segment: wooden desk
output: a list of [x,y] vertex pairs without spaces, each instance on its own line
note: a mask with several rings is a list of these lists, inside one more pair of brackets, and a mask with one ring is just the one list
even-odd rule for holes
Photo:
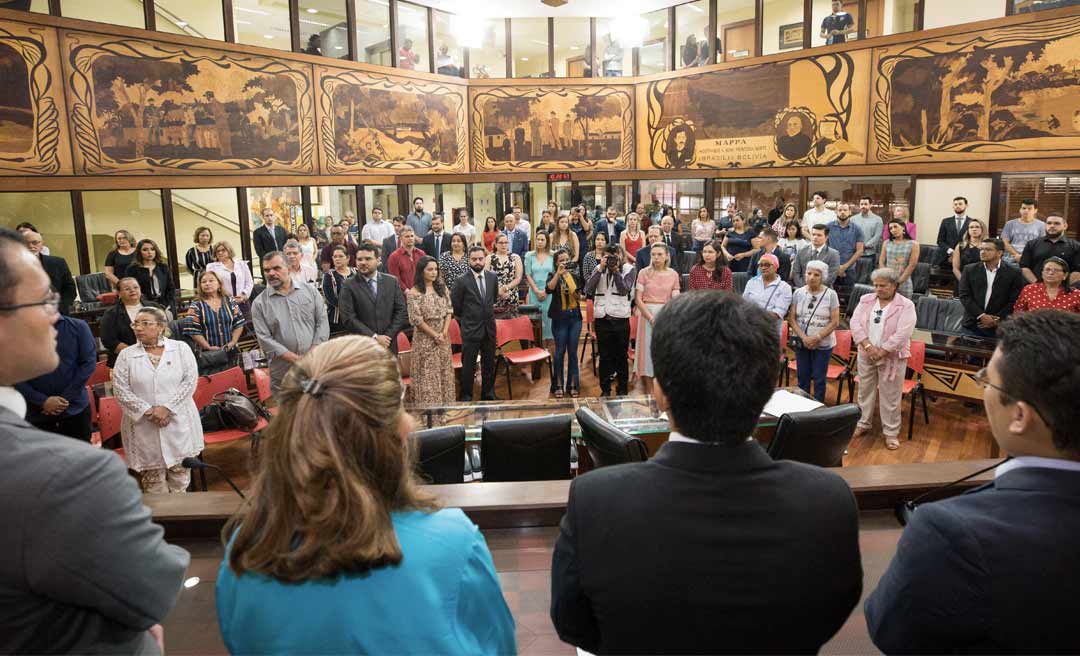
[[[424,486],[427,491],[433,492],[444,506],[460,508],[482,528],[510,528],[532,526],[556,526],[565,512],[570,480],[557,481],[495,482]],[[846,480],[852,489],[861,511],[891,509],[897,502],[906,500],[994,464],[995,460],[975,460],[939,463],[886,465],[840,468],[832,470]],[[241,500],[234,492],[208,492],[204,493],[144,495],[144,501],[151,510],[155,521],[163,526],[169,539],[218,537],[225,522],[240,508]],[[992,471],[950,489],[943,496],[955,494],[993,479]]]

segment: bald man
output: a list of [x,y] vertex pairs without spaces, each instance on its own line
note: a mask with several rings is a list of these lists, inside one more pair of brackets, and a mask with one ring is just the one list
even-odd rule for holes
[[61,297],[59,309],[62,314],[68,314],[76,296],[76,286],[66,260],[60,257],[48,255],[42,252],[43,244],[43,237],[38,233],[31,230],[22,231],[23,241],[32,254],[37,257],[49,278],[53,290],[58,292]]

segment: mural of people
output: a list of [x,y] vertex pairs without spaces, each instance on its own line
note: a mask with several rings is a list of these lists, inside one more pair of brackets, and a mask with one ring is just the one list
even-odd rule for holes
[[789,112],[783,116],[780,122],[776,137],[776,149],[779,156],[790,161],[795,161],[803,159],[810,153],[813,143],[810,131],[811,124],[806,115],[798,112]]
[[665,151],[670,168],[687,168],[695,158],[695,138],[692,128],[686,124],[680,124],[674,126],[669,133],[667,139],[667,145]]

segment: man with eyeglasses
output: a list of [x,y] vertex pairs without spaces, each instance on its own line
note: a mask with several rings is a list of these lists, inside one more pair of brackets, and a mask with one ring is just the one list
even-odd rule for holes
[[163,648],[163,632],[159,624],[175,603],[190,557],[184,550],[164,543],[162,529],[152,523],[137,485],[117,455],[34,427],[23,419],[27,404],[15,385],[52,372],[60,364],[56,342],[59,298],[40,264],[16,233],[0,228],[0,344],[0,471],[0,495],[6,511],[5,528],[0,533],[0,553],[9,555],[0,562],[0,653],[64,652],[69,653],[152,653]]
[[33,255],[37,257],[50,280],[53,290],[58,292],[60,296],[59,310],[62,314],[67,314],[76,297],[76,286],[67,261],[60,257],[48,255],[43,252],[43,240],[41,235],[34,231],[29,230],[21,232],[23,242]]
[[1000,326],[997,345],[987,368],[976,374],[993,437],[1011,459],[997,467],[993,482],[968,493],[918,507],[911,515],[888,570],[864,607],[871,640],[885,653],[1080,653],[1080,632],[1076,628],[1080,599],[1075,593],[1080,570],[1075,548],[1080,534],[1080,350],[1080,316],[1054,309],[1015,315]]
[[1025,284],[1023,277],[1019,270],[1002,262],[1004,254],[1004,244],[1000,238],[989,238],[982,241],[979,247],[980,262],[967,265],[963,270],[959,284],[959,296],[965,311],[962,326],[964,332],[972,336],[993,338],[999,323],[1012,313],[1014,305]]

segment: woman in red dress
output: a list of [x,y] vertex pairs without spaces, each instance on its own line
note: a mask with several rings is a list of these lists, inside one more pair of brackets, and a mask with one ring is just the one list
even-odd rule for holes
[[1014,312],[1018,313],[1046,309],[1054,309],[1080,313],[1080,291],[1073,289],[1066,284],[1069,274],[1069,267],[1064,259],[1057,257],[1051,257],[1043,262],[1042,277],[1042,282],[1031,283],[1023,288],[1014,306]]

